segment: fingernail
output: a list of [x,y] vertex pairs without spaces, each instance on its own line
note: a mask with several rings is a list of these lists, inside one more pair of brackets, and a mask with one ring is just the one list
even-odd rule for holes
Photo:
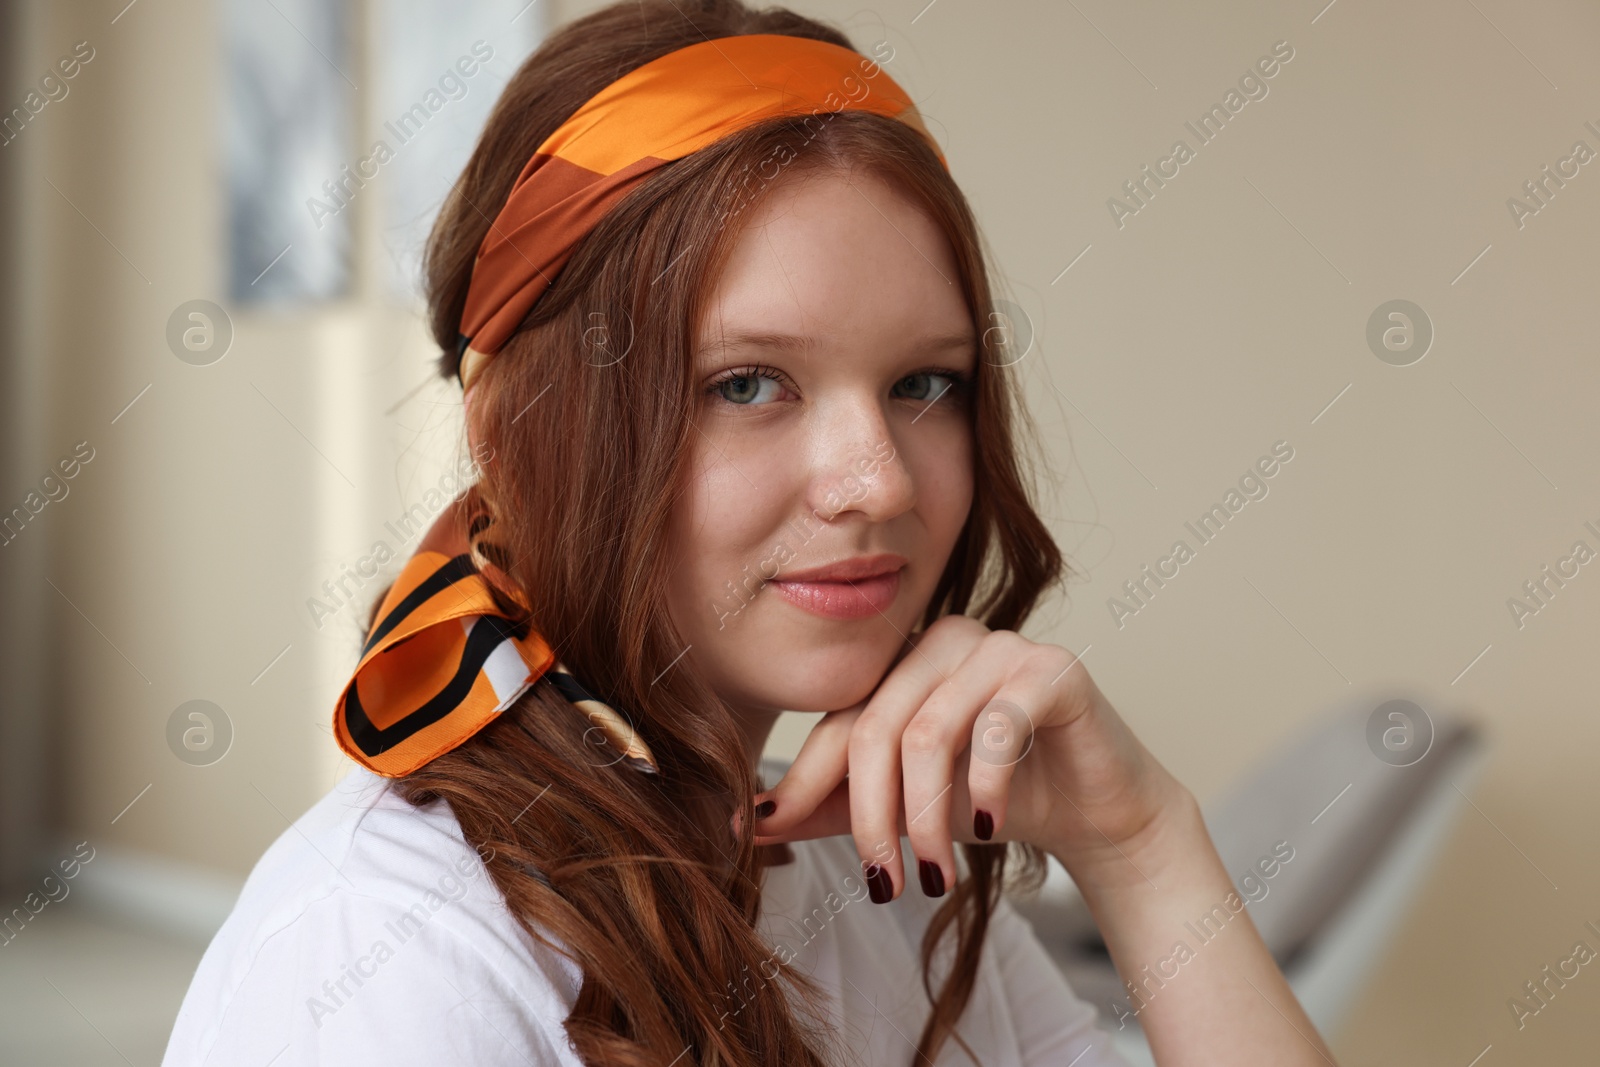
[[776,808],[776,802],[772,799],[762,801],[754,807],[754,817],[757,819],[763,819],[773,814]]
[[980,809],[975,811],[974,818],[974,836],[983,841],[991,840],[994,830],[994,821],[992,815],[986,811]]
[[893,885],[892,880],[885,869],[878,863],[864,863],[863,867],[869,890],[870,899],[875,903],[887,903],[893,898]]
[[945,884],[942,869],[937,863],[925,859],[919,861],[919,875],[924,894],[929,897],[941,897],[945,891]]

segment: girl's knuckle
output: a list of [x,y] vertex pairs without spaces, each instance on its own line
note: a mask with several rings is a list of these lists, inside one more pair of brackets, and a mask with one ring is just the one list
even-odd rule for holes
[[880,716],[872,715],[864,715],[854,723],[849,736],[848,745],[849,751],[852,756],[880,747],[884,743],[887,733],[886,725]]
[[919,715],[908,724],[901,736],[901,748],[903,753],[914,756],[926,756],[936,753],[943,744],[943,729],[933,718]]

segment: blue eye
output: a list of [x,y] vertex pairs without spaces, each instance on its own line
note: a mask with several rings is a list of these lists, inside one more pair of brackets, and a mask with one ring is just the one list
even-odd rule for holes
[[899,380],[896,387],[906,387],[909,391],[906,398],[930,402],[949,395],[952,400],[959,400],[971,376],[951,371],[926,370],[913,373]]
[[707,391],[720,397],[729,403],[741,406],[757,406],[756,401],[764,396],[769,400],[774,399],[773,394],[776,386],[781,386],[785,380],[779,372],[769,367],[758,366],[736,370],[724,375],[712,382]]

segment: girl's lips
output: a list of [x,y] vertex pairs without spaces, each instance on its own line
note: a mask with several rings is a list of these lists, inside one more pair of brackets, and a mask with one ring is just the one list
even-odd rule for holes
[[848,581],[787,581],[775,580],[771,582],[786,599],[802,609],[823,617],[841,620],[857,619],[876,615],[887,610],[897,595],[901,572],[897,570],[887,574]]

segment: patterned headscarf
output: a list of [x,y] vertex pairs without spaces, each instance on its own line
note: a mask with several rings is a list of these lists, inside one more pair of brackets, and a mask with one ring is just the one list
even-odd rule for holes
[[[595,94],[541,144],[520,174],[477,252],[460,326],[457,373],[462,384],[469,446],[478,455],[475,386],[485,364],[501,350],[581,241],[610,209],[654,170],[756,123],[780,117],[814,116],[821,121],[841,110],[865,111],[895,118],[917,130],[946,163],[908,96],[875,62],[849,49],[811,38],[754,33],[713,39],[675,50],[633,70]],[[490,586],[526,610],[527,601],[508,576],[509,562],[484,533],[495,520],[476,485],[455,498],[430,528],[379,607],[357,665],[334,710],[334,733],[344,754],[382,776],[401,777],[468,740],[543,676],[586,715],[620,760],[649,773],[658,770],[651,752],[619,711],[585,689],[559,661],[551,645],[525,621],[517,624],[498,607]]]

